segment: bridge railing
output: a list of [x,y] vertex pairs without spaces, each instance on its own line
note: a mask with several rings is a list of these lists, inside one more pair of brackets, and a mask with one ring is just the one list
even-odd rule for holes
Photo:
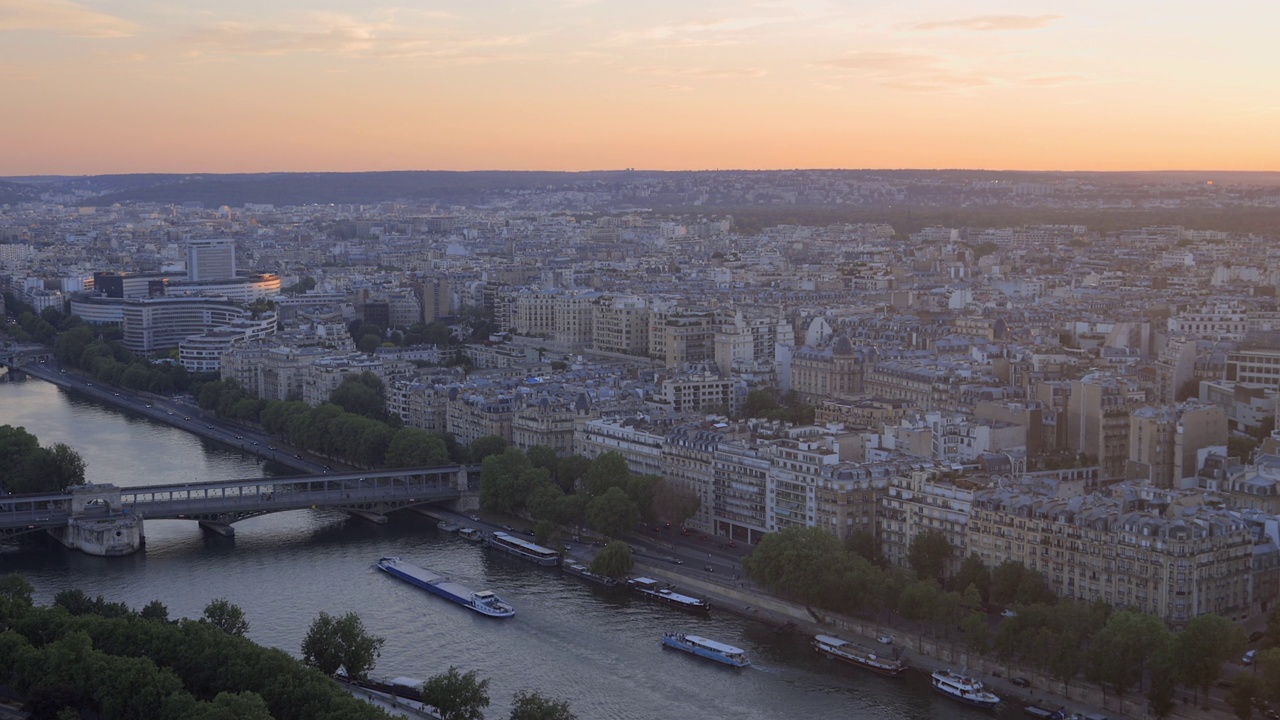
[[215,514],[254,513],[313,507],[336,507],[388,503],[394,504],[411,503],[417,500],[427,501],[458,497],[458,491],[451,483],[437,482],[394,486],[354,487],[332,487],[324,489],[298,490],[277,486],[251,492],[158,500],[124,501],[123,510],[147,517],[155,518]]

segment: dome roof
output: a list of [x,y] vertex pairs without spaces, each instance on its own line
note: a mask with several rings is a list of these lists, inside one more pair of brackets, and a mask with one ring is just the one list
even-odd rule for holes
[[832,352],[834,356],[841,357],[850,357],[856,355],[856,351],[854,345],[848,336],[842,334],[836,336],[832,343]]

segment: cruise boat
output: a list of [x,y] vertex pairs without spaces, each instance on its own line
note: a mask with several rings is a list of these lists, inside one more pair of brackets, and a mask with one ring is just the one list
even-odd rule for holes
[[574,562],[567,562],[561,565],[563,571],[567,574],[576,576],[593,583],[606,587],[612,588],[618,586],[618,581],[612,578],[592,572],[588,567],[580,563]]
[[651,578],[643,577],[636,577],[627,581],[627,587],[644,597],[685,610],[695,612],[709,612],[710,604],[705,600],[675,592],[668,587]]
[[749,667],[750,663],[742,649],[698,636],[675,632],[667,632],[663,634],[662,645],[686,652],[737,668]]
[[561,555],[557,552],[502,531],[495,531],[486,539],[489,546],[501,551],[544,566],[558,566],[561,561]]
[[437,528],[445,532],[453,533],[454,532],[459,532],[460,526],[446,520],[442,520],[437,524]]
[[458,534],[463,538],[472,542],[480,543],[485,539],[483,531],[475,528],[467,527],[462,527]]
[[882,656],[875,651],[861,645],[832,636],[824,635],[816,635],[813,642],[815,650],[829,658],[841,661],[885,676],[898,676],[907,671],[908,666],[896,658]]
[[403,561],[395,557],[382,557],[376,565],[380,570],[485,616],[499,618],[506,618],[514,616],[515,610],[490,590],[474,591],[457,583],[449,581],[446,577]]
[[993,708],[1000,703],[1000,698],[986,689],[980,681],[952,671],[948,669],[932,672],[932,686],[935,691],[964,703],[983,708]]

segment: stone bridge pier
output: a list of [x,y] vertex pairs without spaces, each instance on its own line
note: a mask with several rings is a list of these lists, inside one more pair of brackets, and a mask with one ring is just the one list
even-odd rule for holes
[[143,518],[122,510],[120,489],[110,484],[89,484],[71,488],[70,515],[65,526],[50,529],[48,533],[68,548],[98,556],[120,556],[130,554],[140,549],[144,543]]

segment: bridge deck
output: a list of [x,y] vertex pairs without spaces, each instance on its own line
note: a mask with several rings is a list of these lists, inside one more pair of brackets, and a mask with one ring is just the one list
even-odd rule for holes
[[[458,466],[437,467],[236,480],[213,482],[155,485],[119,488],[119,507],[90,503],[79,516],[89,518],[123,512],[138,515],[146,519],[190,519],[229,522],[257,515],[294,509],[327,507],[382,511],[418,504],[458,498],[467,488],[458,488],[458,472],[468,469]],[[64,525],[72,515],[73,495],[68,494],[0,496],[0,532],[8,534]]]

